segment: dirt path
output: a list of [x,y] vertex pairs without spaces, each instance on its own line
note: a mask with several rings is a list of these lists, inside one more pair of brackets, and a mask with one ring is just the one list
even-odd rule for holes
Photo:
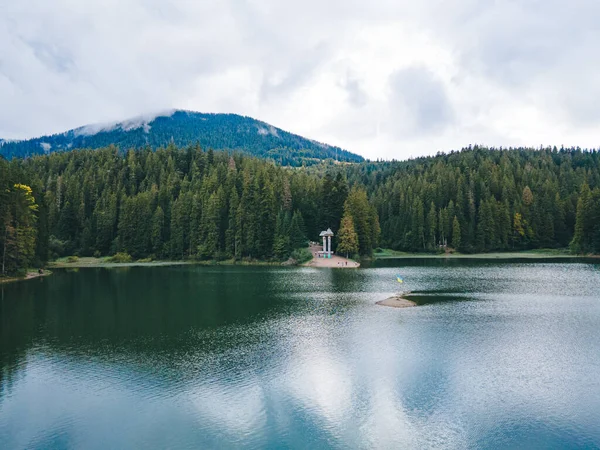
[[345,268],[356,268],[360,266],[359,263],[349,259],[334,255],[330,258],[318,258],[315,256],[318,251],[322,251],[322,246],[318,245],[314,245],[309,247],[311,252],[313,255],[313,259],[303,265],[313,267]]

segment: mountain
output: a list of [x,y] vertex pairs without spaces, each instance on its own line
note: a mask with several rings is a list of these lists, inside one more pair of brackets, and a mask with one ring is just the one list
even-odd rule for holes
[[0,141],[0,154],[6,158],[23,157],[82,148],[95,149],[114,145],[124,150],[148,146],[154,149],[167,146],[172,143],[180,148],[199,143],[202,148],[212,148],[216,150],[231,150],[242,151],[260,157],[271,158],[284,165],[295,165],[331,158],[346,162],[363,162],[363,157],[339,148],[317,142],[288,132],[261,121],[248,117],[232,114],[210,114],[180,110],[174,110],[168,112],[140,117],[116,123],[106,124],[88,125],[58,134],[20,141]]

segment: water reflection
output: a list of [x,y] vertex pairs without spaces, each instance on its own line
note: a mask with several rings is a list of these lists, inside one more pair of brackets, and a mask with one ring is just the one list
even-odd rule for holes
[[[8,448],[219,447],[247,447],[492,448],[539,443],[544,447],[591,447],[600,445],[600,386],[597,375],[600,371],[600,274],[597,266],[584,264],[483,263],[454,264],[441,270],[438,263],[356,270],[176,267],[171,268],[87,269],[75,273],[59,272],[41,282],[8,285],[1,306],[0,439]],[[374,306],[374,302],[398,291],[395,274],[400,270],[420,307],[402,310]]]

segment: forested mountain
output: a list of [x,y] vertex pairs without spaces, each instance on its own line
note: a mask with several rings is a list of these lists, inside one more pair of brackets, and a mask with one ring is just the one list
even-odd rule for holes
[[136,258],[152,257],[175,259],[253,259],[283,261],[291,255],[298,257],[308,239],[317,240],[320,231],[329,227],[338,235],[334,240],[340,253],[368,255],[379,245],[407,251],[437,252],[452,248],[465,252],[481,252],[570,246],[575,253],[600,253],[600,153],[575,149],[491,149],[475,147],[437,156],[406,161],[288,168],[239,153],[203,151],[198,145],[181,149],[170,146],[155,152],[145,149],[123,153],[114,148],[67,152],[25,159],[0,160],[0,247],[7,273],[62,255],[111,255],[122,251]]
[[212,148],[216,150],[231,150],[242,151],[260,157],[271,158],[280,164],[296,166],[306,163],[311,164],[329,158],[347,162],[357,162],[364,161],[362,157],[339,148],[316,142],[288,132],[252,118],[231,114],[207,114],[188,111],[177,110],[149,117],[141,117],[118,123],[103,125],[89,125],[62,133],[23,141],[0,141],[0,154],[9,159],[13,157],[23,157],[82,148],[96,149],[114,145],[125,151],[131,149],[139,149],[148,146],[153,150],[173,144],[181,148],[198,143],[202,148]]

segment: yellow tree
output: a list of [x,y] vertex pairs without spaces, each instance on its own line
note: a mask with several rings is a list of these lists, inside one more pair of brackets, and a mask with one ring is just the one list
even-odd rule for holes
[[345,253],[347,258],[349,254],[357,253],[359,249],[358,240],[358,236],[355,230],[352,216],[346,211],[343,216],[341,222],[340,229],[338,233],[339,241],[337,248],[338,253]]
[[525,230],[523,221],[522,217],[520,213],[515,213],[513,221],[513,240],[518,244],[520,244],[525,236]]

